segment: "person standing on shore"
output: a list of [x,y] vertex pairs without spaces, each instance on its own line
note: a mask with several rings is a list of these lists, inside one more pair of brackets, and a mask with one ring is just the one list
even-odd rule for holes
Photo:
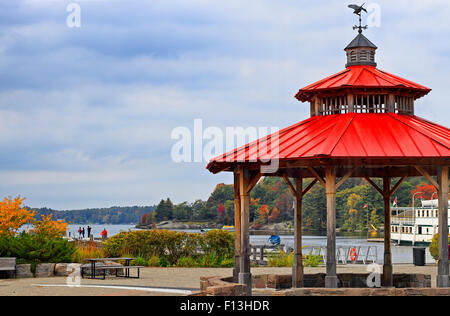
[[107,238],[107,232],[105,228],[104,229],[101,233],[101,236],[103,240],[106,240]]
[[82,231],[82,235],[84,239],[85,237],[85,229],[83,226]]
[[87,230],[88,238],[90,238],[91,234],[91,228],[88,224]]
[[78,230],[79,237],[81,240],[82,231],[80,226]]

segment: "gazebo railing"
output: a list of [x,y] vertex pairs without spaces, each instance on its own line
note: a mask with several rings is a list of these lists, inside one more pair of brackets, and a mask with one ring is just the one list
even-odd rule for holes
[[[357,264],[367,264],[376,263],[378,260],[378,248],[375,246],[359,246],[355,247],[336,247],[336,263],[345,265],[350,263]],[[324,263],[327,259],[327,247],[321,246],[308,246],[303,249],[303,255],[315,255],[322,256]],[[352,258],[352,249],[354,249],[355,256],[353,261]]]

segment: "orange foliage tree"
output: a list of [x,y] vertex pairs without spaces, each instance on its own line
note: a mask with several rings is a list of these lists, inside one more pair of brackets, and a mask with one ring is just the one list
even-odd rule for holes
[[68,225],[67,223],[60,220],[52,220],[52,213],[47,216],[42,215],[42,219],[40,220],[33,219],[34,233],[39,236],[46,237],[50,239],[60,238],[66,233]]
[[264,204],[260,207],[259,212],[259,213],[262,219],[267,223],[270,211],[268,206]]
[[[430,200],[437,192],[436,188],[433,185],[429,184],[423,184],[422,186],[420,185],[416,186],[416,189],[412,191],[411,190],[411,195],[413,195],[417,193],[416,197],[421,198],[425,200]],[[437,196],[436,194],[436,198],[437,198]]]
[[29,223],[33,224],[34,228],[34,233],[40,236],[51,238],[60,238],[67,230],[68,224],[60,220],[55,221],[51,219],[53,215],[43,216],[41,220],[34,219],[35,212],[21,206],[25,199],[19,196],[13,200],[10,198],[5,198],[0,204],[0,236],[8,236],[12,237],[16,235],[20,227]]
[[13,200],[10,198],[5,198],[0,204],[0,235],[15,236],[19,228],[25,224],[29,223],[33,219],[34,215],[34,211],[30,211],[27,209],[20,206],[25,199],[19,196]]
[[280,213],[279,209],[276,207],[274,207],[268,219],[270,223],[271,222],[275,221],[278,217],[279,217]]

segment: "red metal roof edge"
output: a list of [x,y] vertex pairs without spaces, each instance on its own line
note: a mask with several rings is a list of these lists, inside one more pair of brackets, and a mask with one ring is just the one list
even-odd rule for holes
[[[432,91],[432,89],[417,83],[392,74],[383,70],[381,70],[373,66],[366,65],[362,66],[349,66],[344,70],[307,86],[301,89],[296,93],[295,98],[302,102],[307,102],[315,92],[321,92],[329,90],[331,91],[335,90],[353,88],[365,88],[369,87],[376,88],[397,89],[401,89],[417,91],[421,91],[422,93],[418,98],[422,97]],[[359,70],[356,77],[351,79],[353,83],[346,84],[336,87],[314,88],[330,80],[343,75],[348,72],[355,69]],[[386,81],[391,83],[393,86],[380,85],[377,79],[378,86],[354,85],[363,71],[368,71],[375,77],[373,78],[379,77]],[[402,84],[395,83],[393,79],[402,83]]]

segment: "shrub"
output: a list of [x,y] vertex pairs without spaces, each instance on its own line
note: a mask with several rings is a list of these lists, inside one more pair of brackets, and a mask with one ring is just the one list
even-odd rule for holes
[[197,267],[198,265],[197,261],[194,258],[190,257],[183,257],[179,259],[178,260],[176,266],[179,267]]
[[160,261],[159,257],[155,256],[153,256],[148,259],[148,266],[153,267],[159,267],[160,265]]
[[198,262],[200,267],[216,267],[220,265],[221,259],[221,258],[213,254],[207,254],[200,257],[199,258]]
[[[6,256],[15,257],[22,260],[20,262],[35,263],[71,263],[73,258],[72,258],[75,251],[75,247],[67,241],[62,239],[49,239],[31,235],[24,233],[22,233],[16,237],[2,238],[2,246],[0,247],[2,250],[2,256]],[[8,243],[6,247],[3,243],[4,242]]]
[[[439,258],[439,241],[438,239],[439,235],[437,234],[436,233],[433,237],[431,242],[429,246],[429,250],[432,257],[437,261]],[[450,234],[449,236],[449,244],[450,242]]]
[[[196,234],[163,230],[151,230],[147,231],[141,231],[123,232],[108,239],[103,244],[106,256],[115,257],[120,257],[126,254],[133,256],[140,256],[148,260],[153,257],[159,257],[159,266],[166,266],[177,265],[180,258],[187,257],[196,257],[199,248],[203,249],[204,254],[220,258],[220,259],[233,257],[234,253],[234,234],[229,232],[220,230],[213,231],[203,234]],[[150,265],[154,266],[155,262]]]
[[287,253],[280,249],[278,252],[267,252],[268,262],[268,266],[273,267],[292,267],[293,263],[293,257],[294,253],[292,251],[291,253]]
[[133,266],[148,266],[149,264],[147,260],[141,257],[137,257],[136,259],[130,261],[130,265]]
[[234,258],[224,258],[226,259],[222,259],[222,261],[220,263],[220,267],[225,268],[232,268],[234,265]]
[[93,242],[89,242],[84,245],[80,244],[76,245],[76,249],[73,255],[73,262],[78,263],[83,263],[87,262],[86,258],[104,258],[105,256],[104,252],[102,248],[97,247],[97,244]]
[[323,256],[310,253],[308,256],[304,255],[303,258],[303,266],[308,267],[318,267],[323,261]]
[[171,265],[171,264],[166,257],[160,257],[159,259],[159,263],[160,267],[170,267]]
[[209,254],[217,256],[224,258],[232,258],[234,255],[234,233],[222,230],[212,230],[203,234],[201,240],[201,246],[205,254]]

